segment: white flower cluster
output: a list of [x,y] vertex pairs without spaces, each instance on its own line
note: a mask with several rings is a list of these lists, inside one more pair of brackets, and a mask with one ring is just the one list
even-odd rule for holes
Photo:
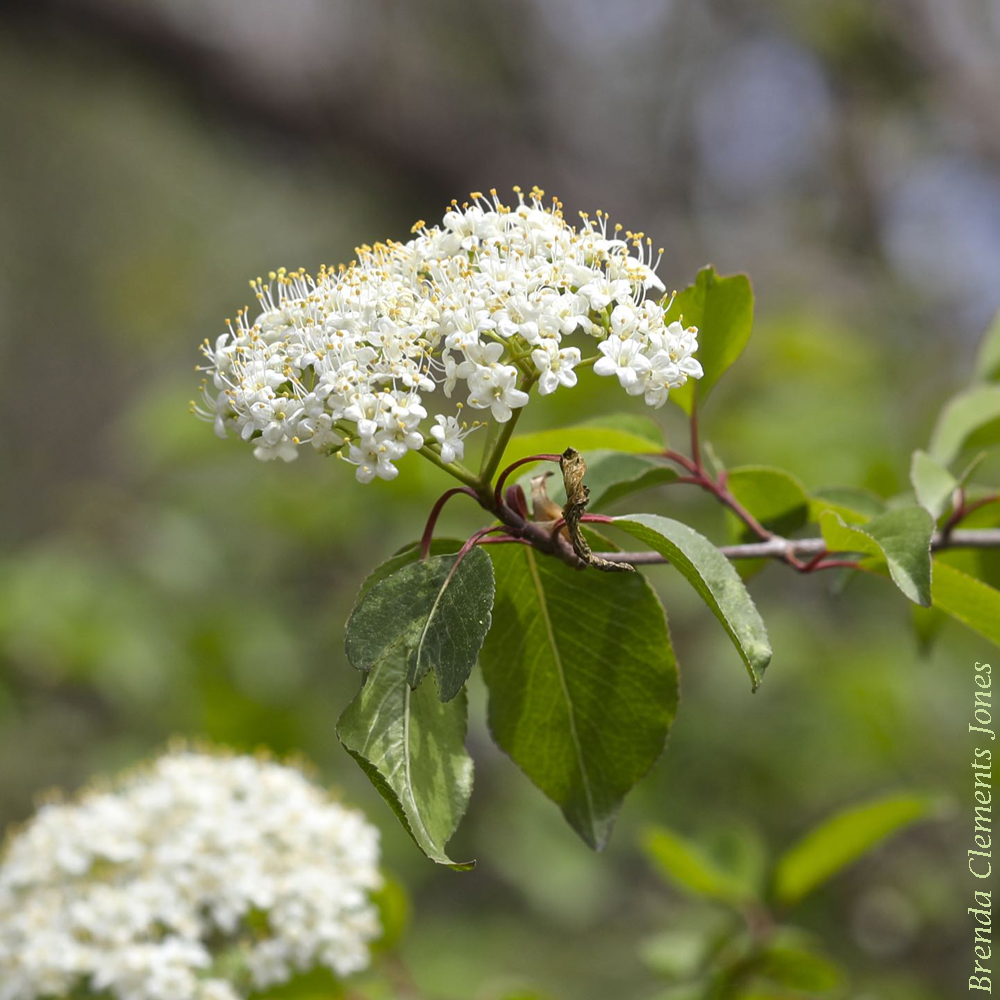
[[[512,208],[476,192],[463,206],[454,202],[439,225],[415,224],[411,241],[362,246],[350,266],[321,270],[317,276],[280,270],[252,283],[262,311],[252,320],[245,309],[216,342],[202,345],[208,362],[203,404],[194,408],[224,436],[229,426],[256,445],[256,457],[294,459],[299,444],[336,452],[356,466],[360,482],[396,477],[396,462],[411,450],[424,449],[446,464],[463,458],[465,436],[480,424],[460,421],[463,406],[488,412],[501,424],[528,401],[528,390],[536,381],[541,395],[577,383],[576,366],[593,364],[597,375],[615,375],[629,394],[642,395],[650,406],[662,406],[669,389],[703,373],[694,353],[697,330],[664,321],[666,304],[646,293],[663,293],[650,241],[641,233],[624,233],[600,210],[595,221],[582,213],[578,228],[566,223],[558,200],[545,205],[537,188],[526,198],[516,188],[518,202]],[[449,400],[457,391],[456,414],[437,415],[430,427],[424,398],[438,390]],[[566,346],[565,338],[578,333],[601,353],[585,360],[579,346]]]
[[255,758],[172,752],[124,780],[115,791],[87,793],[74,803],[46,805],[9,843],[0,866],[0,1000],[39,1000],[52,997],[91,995],[127,1000],[236,1000],[250,991],[286,981],[295,973],[323,966],[342,976],[368,966],[370,943],[381,931],[369,893],[380,886],[378,832],[360,814],[336,804],[295,769]]

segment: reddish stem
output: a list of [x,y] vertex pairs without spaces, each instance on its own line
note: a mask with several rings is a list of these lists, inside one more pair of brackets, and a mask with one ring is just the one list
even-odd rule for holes
[[[697,463],[678,452],[668,449],[659,455],[681,466],[690,475],[678,477],[677,482],[696,485],[710,493],[720,502],[727,507],[755,534],[762,540],[769,540],[774,534],[767,530],[736,498],[727,487],[725,473],[721,474],[717,480],[713,479],[700,464],[700,458]],[[697,446],[697,433],[695,429],[692,442],[693,446]]]
[[942,535],[946,538],[957,524],[967,515],[967,509],[965,501],[965,490],[961,487],[957,487],[953,494],[952,504],[953,508],[951,513],[945,522],[941,529]]
[[1000,501],[1000,493],[990,494],[971,503],[967,503],[964,489],[959,492],[960,501],[941,529],[942,537],[947,538],[956,526],[975,511],[990,504]]
[[1000,502],[1000,493],[991,494],[976,501],[965,505],[963,519],[975,511],[992,503]]
[[478,496],[471,487],[461,486],[449,489],[436,501],[429,515],[421,540],[421,559],[424,560],[428,558],[436,524],[442,509],[450,498],[458,494],[464,493],[478,500]]
[[856,560],[840,559],[831,559],[815,566],[812,571],[817,571],[836,568],[844,568],[861,569],[860,565]]
[[829,555],[829,551],[824,549],[806,563],[802,564],[802,572],[811,572],[820,566],[818,565]]
[[526,464],[541,461],[559,462],[562,456],[551,454],[538,454],[517,460],[506,467],[500,474],[497,481],[494,492],[494,502],[498,509],[502,504],[503,490],[504,484],[510,473],[515,469]]
[[692,397],[692,408],[689,422],[690,428],[690,442],[692,461],[695,469],[700,472],[702,468],[699,440],[697,405],[696,400]]
[[477,531],[466,541],[458,552],[454,563],[446,579],[445,584],[453,576],[459,565],[464,558],[479,541],[487,535],[507,531],[506,526],[498,526],[494,525]]
[[696,466],[687,457],[680,453],[669,449],[659,453],[654,453],[658,456],[661,456],[680,465],[688,472],[693,473],[697,471]]

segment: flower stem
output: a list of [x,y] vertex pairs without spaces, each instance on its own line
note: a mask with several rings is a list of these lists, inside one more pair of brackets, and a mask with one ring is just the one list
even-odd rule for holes
[[[484,454],[479,477],[477,488],[488,489],[494,475],[499,467],[501,460],[515,428],[523,407],[513,410],[511,418],[502,428],[490,452]],[[526,373],[522,378],[518,388],[525,392],[529,392],[537,377],[537,373]]]
[[481,480],[470,470],[459,462],[445,463],[431,448],[426,443],[418,452],[438,467],[463,483],[477,491],[481,488]]

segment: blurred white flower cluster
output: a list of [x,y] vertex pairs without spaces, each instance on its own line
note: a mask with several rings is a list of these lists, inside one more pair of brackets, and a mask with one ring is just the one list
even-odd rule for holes
[[[512,207],[476,192],[463,206],[454,202],[439,226],[414,225],[412,240],[360,247],[352,264],[311,274],[280,270],[251,283],[262,310],[253,320],[245,309],[216,342],[203,344],[208,374],[196,412],[214,422],[221,437],[231,426],[244,440],[254,440],[256,457],[294,459],[301,444],[346,457],[363,483],[397,476],[396,462],[410,450],[426,449],[446,464],[463,459],[465,436],[480,424],[460,420],[465,405],[503,423],[528,402],[528,390],[536,381],[541,395],[576,384],[578,364],[593,364],[597,375],[616,375],[626,391],[661,407],[670,388],[701,375],[695,329],[664,321],[663,286],[655,272],[659,259],[642,233],[625,233],[601,211],[594,220],[582,213],[579,227],[567,224],[557,199],[546,205],[538,188],[525,197],[516,187],[518,202]],[[438,415],[429,427],[426,397],[433,393],[456,399],[456,413]],[[563,339],[578,333],[601,351],[601,357],[584,359],[579,346],[567,346]]]
[[131,775],[112,791],[87,793],[71,804],[48,804],[9,842],[0,867],[0,999],[9,1000],[95,995],[127,1000],[237,1000],[249,991],[284,982],[297,972],[324,966],[341,976],[367,967],[370,943],[381,931],[369,893],[380,886],[378,832],[360,814],[338,805],[296,769],[249,757],[227,757],[183,751],[170,753]]

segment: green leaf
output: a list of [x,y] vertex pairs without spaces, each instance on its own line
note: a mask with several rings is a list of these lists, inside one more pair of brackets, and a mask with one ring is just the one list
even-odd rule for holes
[[826,487],[811,491],[809,521],[818,523],[823,512],[829,509],[840,515],[847,524],[861,524],[887,511],[887,505],[883,499],[871,491],[855,487]]
[[925,797],[911,796],[893,796],[879,799],[838,813],[809,832],[782,857],[775,872],[774,891],[777,900],[786,905],[795,904],[838,872],[852,864],[882,841],[903,828],[927,816],[934,808],[933,800]]
[[739,906],[754,898],[755,893],[746,880],[719,864],[696,844],[664,826],[653,826],[645,831],[642,840],[644,851],[653,861],[663,875],[692,894],[735,906]]
[[383,871],[383,883],[381,888],[372,893],[372,900],[378,911],[379,923],[383,931],[373,945],[373,949],[379,952],[392,951],[398,944],[409,927],[412,908],[408,894],[402,882],[393,876]]
[[831,511],[824,512],[820,519],[821,533],[830,552],[855,552],[876,557],[878,561],[885,561],[892,579],[903,593],[913,602],[926,607],[931,603],[930,584],[931,580],[930,541],[934,526],[933,520],[926,510],[915,505],[891,510],[868,522],[863,527],[847,525],[839,515]]
[[779,944],[768,948],[752,963],[750,970],[753,975],[762,977],[770,982],[788,989],[806,992],[810,995],[830,992],[837,989],[842,983],[842,976],[838,968],[824,957],[802,947]]
[[651,514],[636,514],[614,518],[615,525],[668,558],[695,589],[725,628],[745,664],[755,691],[772,656],[765,627],[743,583],[729,561],[711,542],[689,527],[675,520]]
[[936,520],[946,509],[953,492],[958,485],[957,481],[947,468],[922,450],[918,450],[913,453],[910,472],[910,480],[919,503]]
[[610,457],[592,462],[588,459],[588,474],[586,481],[591,490],[590,510],[605,508],[637,492],[675,482],[678,478],[678,472],[661,462],[636,455],[611,457],[614,453],[608,453]]
[[416,844],[433,861],[464,871],[474,866],[474,862],[456,863],[445,854],[445,847],[467,807],[472,788],[473,764],[464,747],[467,725],[467,704],[464,690],[446,704],[439,699],[431,681],[413,690],[407,681],[407,665],[401,649],[393,655],[384,657],[370,669],[357,696],[342,714],[337,727],[337,736],[393,810]]
[[[604,450],[596,450],[582,453],[587,466],[585,481],[590,490],[590,502],[588,508],[591,512],[607,506],[639,491],[675,482],[679,476],[675,470],[658,459],[639,454]],[[559,475],[552,475],[547,482],[548,496],[558,505],[563,506],[565,502],[565,492]],[[536,472],[530,472],[519,480],[526,494],[530,496],[530,479]]]
[[[413,561],[415,553],[405,549],[390,561],[395,571],[366,584],[348,623],[345,644],[349,661],[366,674],[361,690],[339,719],[338,737],[394,811],[415,842],[432,860],[458,868],[472,867],[450,861],[444,848],[466,808],[472,787],[472,762],[464,748],[467,720],[466,698],[462,688],[489,627],[493,590],[492,564],[483,550],[474,548],[456,568],[456,555],[438,555],[425,561]],[[437,683],[416,684],[431,666]]]
[[966,448],[987,447],[1000,442],[1000,385],[987,384],[976,386],[954,397],[941,412],[931,438],[929,454],[941,464],[948,465]]
[[535,454],[561,454],[568,446],[582,452],[601,449],[621,452],[638,453],[661,452],[664,447],[663,436],[656,424],[647,418],[624,414],[611,414],[587,422],[562,428],[517,435],[512,438],[505,452],[502,464],[506,465]]
[[640,945],[640,956],[644,964],[657,975],[668,979],[679,980],[690,979],[696,975],[707,958],[712,944],[708,931],[682,929],[661,932],[642,941]]
[[696,399],[701,404],[724,373],[737,359],[744,349],[752,330],[754,298],[749,279],[745,275],[719,276],[712,267],[705,267],[698,273],[695,283],[676,296],[666,316],[666,323],[680,320],[687,326],[698,326],[698,349],[696,354],[704,370],[704,375],[670,391],[669,398],[690,416]]
[[523,546],[495,546],[493,556],[498,581],[493,625],[479,659],[489,692],[489,725],[495,741],[545,794],[559,806],[568,822],[592,848],[604,847],[623,798],[661,754],[677,705],[677,670],[664,612],[653,589],[641,574],[607,574],[592,570],[578,571]]
[[780,469],[764,466],[744,466],[730,470],[726,484],[738,501],[760,522],[770,530],[786,536],[804,526],[808,522],[809,498],[803,486],[794,476]]
[[369,671],[385,657],[404,657],[409,684],[415,688],[431,666],[437,677],[441,700],[448,701],[458,693],[469,676],[489,626],[494,590],[492,564],[482,548],[474,548],[456,565],[457,556],[444,555],[406,564],[364,591],[347,624],[345,645],[348,658],[358,670]]
[[640,413],[617,412],[610,414],[600,414],[580,422],[577,426],[583,428],[612,429],[618,432],[629,433],[635,437],[644,439],[661,451],[666,445],[664,431],[653,417]]
[[970,460],[958,477],[958,485],[963,486],[968,482],[973,474],[979,467],[989,456],[989,451],[981,451]]
[[984,381],[995,381],[1000,380],[1000,310],[998,310],[990,326],[982,338],[978,350],[975,365],[975,374],[977,379]]
[[940,609],[995,645],[1000,647],[1000,591],[948,564],[936,559],[934,563],[934,572],[931,590],[934,608]]

